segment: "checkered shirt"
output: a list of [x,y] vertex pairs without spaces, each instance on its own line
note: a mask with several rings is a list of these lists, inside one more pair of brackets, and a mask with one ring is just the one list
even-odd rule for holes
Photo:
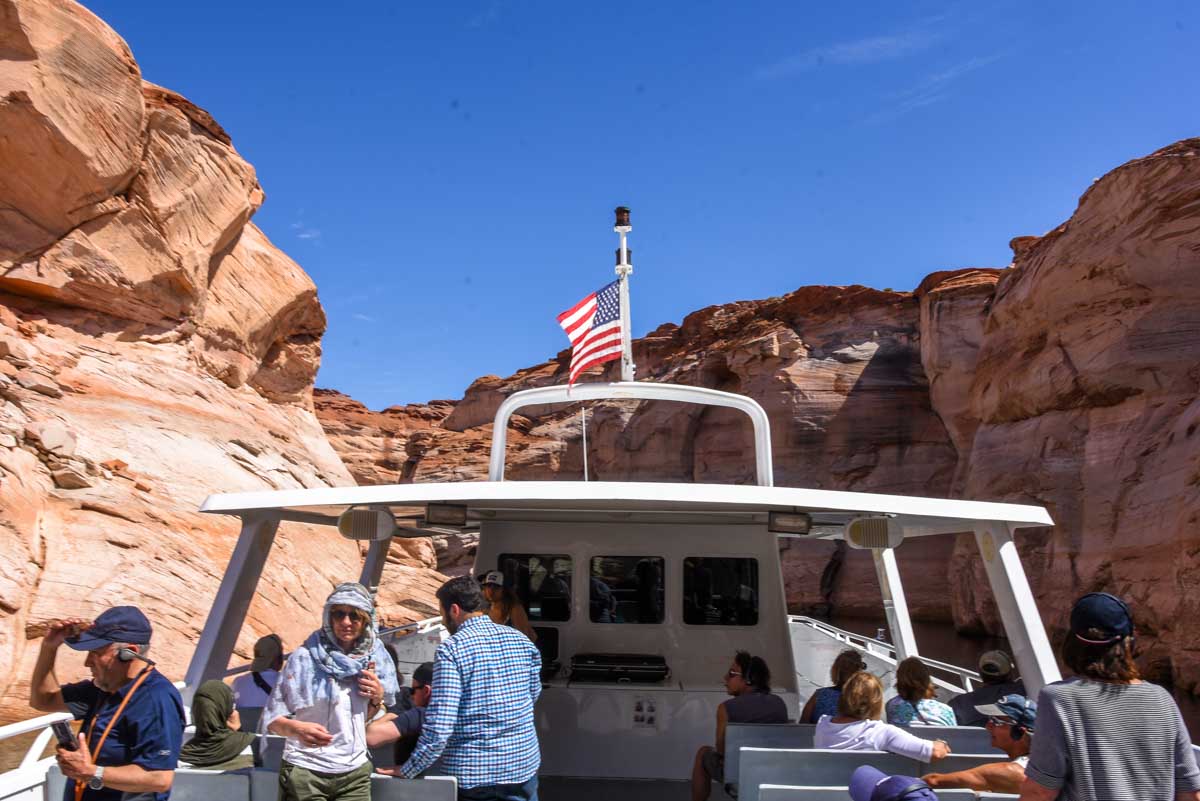
[[461,789],[490,785],[523,783],[535,775],[540,765],[540,752],[534,722],[534,704],[541,693],[541,658],[537,649],[526,636],[513,628],[494,623],[486,614],[464,620],[458,631],[438,647],[435,659],[432,695],[417,746],[400,771],[407,779],[419,775],[441,757],[438,771],[455,776]]

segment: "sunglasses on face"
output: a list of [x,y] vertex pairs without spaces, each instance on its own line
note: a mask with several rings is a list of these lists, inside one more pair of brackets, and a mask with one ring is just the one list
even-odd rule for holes
[[1010,727],[1016,725],[1014,721],[991,717],[986,721],[990,725],[1006,727]]
[[362,621],[361,613],[351,610],[332,610],[330,613],[330,618],[336,621],[345,618],[351,619],[353,621]]
[[726,674],[726,678],[741,677],[742,673],[736,670],[729,670]]

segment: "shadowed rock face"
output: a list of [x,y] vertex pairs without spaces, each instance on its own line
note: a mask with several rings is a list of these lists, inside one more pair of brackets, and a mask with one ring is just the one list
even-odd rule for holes
[[[65,0],[0,0],[0,626],[0,717],[26,715],[27,681],[46,621],[63,616],[89,616],[119,602],[140,604],[155,624],[154,656],[169,677],[181,678],[238,534],[236,519],[196,513],[208,493],[353,484],[312,411],[311,393],[326,322],[311,279],[248,220],[264,199],[253,169],[233,148],[230,138],[207,113],[170,91],[144,82],[124,42],[86,9]],[[291,649],[316,626],[322,602],[334,583],[359,576],[359,547],[324,528],[282,525],[234,657],[247,660],[256,637],[273,629]],[[431,543],[406,542],[391,553],[380,598],[385,623],[425,618],[440,580]],[[81,655],[63,652],[57,674],[65,681],[86,677]]]
[[[1071,220],[1043,237],[1016,237],[1012,267],[934,272],[911,294],[858,287],[806,287],[781,298],[713,306],[661,327],[633,343],[639,377],[741,392],[758,400],[771,416],[776,484],[1044,504],[1058,523],[1054,530],[1023,530],[1017,540],[1052,638],[1059,635],[1074,597],[1103,588],[1133,601],[1150,674],[1196,690],[1200,573],[1200,152],[1200,140],[1187,140],[1116,169],[1087,190]],[[486,376],[471,384],[463,399],[370,412],[337,393],[317,395],[317,414],[360,483],[486,478],[491,418],[511,392],[566,381],[567,351],[556,358],[505,378]],[[611,402],[589,406],[589,468],[594,479],[752,482],[751,427],[734,412],[648,402]],[[914,617],[954,622],[965,633],[1002,631],[972,537],[915,539],[897,551]],[[791,609],[877,615],[878,589],[869,557],[834,544],[788,540],[780,543]],[[579,409],[528,408],[510,429],[507,476],[514,479],[578,478],[582,472]],[[469,543],[439,543],[443,569],[463,570],[472,557]],[[588,380],[615,380],[617,366],[595,369]]]

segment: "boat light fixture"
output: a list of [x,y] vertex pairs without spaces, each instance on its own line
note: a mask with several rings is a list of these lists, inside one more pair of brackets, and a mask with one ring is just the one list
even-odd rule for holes
[[630,208],[625,206],[618,206],[615,210],[615,228],[631,228],[630,216],[631,212]]
[[863,516],[854,518],[847,523],[845,528],[844,539],[849,547],[857,549],[877,549],[894,548],[900,545],[904,539],[904,531],[898,520],[893,517],[883,516]]
[[770,511],[768,515],[768,531],[774,533],[800,535],[806,535],[810,532],[812,524],[812,517],[806,512],[792,512]]
[[467,506],[431,503],[426,505],[425,525],[430,526],[438,526],[461,527],[465,526],[467,522]]
[[388,539],[397,533],[397,525],[394,517],[389,509],[377,507],[349,507],[338,516],[338,529],[342,536],[352,540],[366,540],[371,541]]

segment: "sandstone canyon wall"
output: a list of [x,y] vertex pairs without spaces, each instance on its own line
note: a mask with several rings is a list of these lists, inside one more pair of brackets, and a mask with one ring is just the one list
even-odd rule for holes
[[[1200,646],[1196,594],[1200,570],[1200,140],[1187,140],[1109,172],[1085,193],[1074,216],[1048,235],[1013,239],[1014,262],[1005,269],[971,269],[932,273],[911,293],[852,287],[805,287],[783,297],[707,308],[634,341],[638,377],[737,391],[758,399],[771,417],[777,484],[1046,505],[1058,524],[1053,530],[1023,530],[1017,540],[1053,638],[1077,594],[1103,587],[1135,602],[1149,674],[1194,691],[1200,678]],[[506,378],[486,376],[473,382],[462,399],[372,411],[336,392],[318,389],[315,408],[332,442],[360,483],[485,479],[492,416],[504,397],[517,390],[566,381],[568,352]],[[594,403],[587,444],[594,479],[750,481],[750,427],[733,412],[657,403]],[[962,632],[1002,631],[971,536],[913,540],[897,551],[912,610],[918,619],[952,621]],[[875,614],[879,590],[869,558],[832,543],[782,542],[789,605],[795,610]],[[509,478],[579,477],[583,468],[578,408],[527,409],[510,431]],[[438,543],[444,569],[461,570],[469,563],[470,543]]]
[[[46,620],[65,615],[89,615],[116,603],[140,603],[156,625],[155,658],[169,676],[180,679],[239,531],[236,519],[195,513],[208,493],[353,484],[313,413],[311,395],[326,321],[311,279],[249,221],[264,199],[252,166],[239,156],[226,132],[208,114],[178,95],[144,81],[127,45],[97,17],[69,0],[0,0],[0,697],[0,716],[23,714],[28,676]],[[236,650],[244,658],[257,635],[277,630],[290,648],[312,628],[332,583],[359,575],[359,548],[328,530],[284,523]],[[387,568],[384,618],[393,623],[425,617],[438,579],[432,547],[423,542],[396,549]],[[80,658],[63,656],[58,676],[69,681],[86,675]]]

